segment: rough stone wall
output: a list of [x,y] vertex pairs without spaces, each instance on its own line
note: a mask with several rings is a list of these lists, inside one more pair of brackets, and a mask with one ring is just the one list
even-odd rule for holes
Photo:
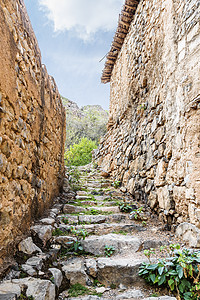
[[196,225],[200,225],[200,75],[200,1],[194,0],[141,0],[127,36],[112,73],[111,84],[110,117],[108,125],[108,131],[101,143],[97,156],[99,165],[122,183],[135,198],[148,202],[153,209],[157,210],[164,221],[180,223],[188,219]]
[[62,180],[64,169],[65,114],[57,87],[52,77],[48,75],[46,68],[41,63],[41,56],[39,48],[22,0],[0,0],[0,115],[0,266],[3,261],[5,268],[6,262],[4,258],[13,252],[13,242],[17,242],[18,238],[28,229],[33,219],[39,217],[52,203],[54,196],[57,196],[62,186]]

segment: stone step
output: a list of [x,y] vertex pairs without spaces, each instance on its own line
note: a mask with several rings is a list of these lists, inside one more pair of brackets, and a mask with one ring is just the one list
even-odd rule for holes
[[[146,228],[141,225],[132,223],[128,224],[129,223],[112,223],[106,224],[108,223],[104,223],[100,224],[93,224],[79,225],[75,225],[75,229],[79,229],[84,228],[88,233],[89,234],[93,234],[100,235],[112,233],[117,233],[121,234],[143,232],[147,230]],[[66,225],[62,224],[58,227],[62,230],[66,232],[69,232],[71,225]]]
[[133,287],[135,283],[138,286],[142,285],[141,286],[145,284],[144,280],[138,275],[139,271],[139,268],[145,260],[147,263],[147,259],[141,257],[137,258],[137,254],[132,254],[131,252],[130,257],[102,258],[97,259],[98,270],[97,277],[98,281],[106,287],[113,285],[117,287],[118,287],[122,284],[126,287]]
[[65,220],[65,225],[68,221],[68,224],[72,225],[85,224],[92,224],[111,223],[123,223],[127,222],[130,223],[131,221],[128,214],[118,213],[119,214],[104,215],[98,214],[100,215],[86,215],[82,214],[76,215],[66,214],[60,215],[56,218],[62,222],[62,220]]
[[95,207],[89,207],[88,210],[92,210],[93,209],[100,211],[107,212],[120,213],[119,207],[117,206],[107,206],[109,207],[105,206],[97,207],[99,206]]
[[117,254],[123,254],[129,252],[134,253],[138,251],[142,245],[142,241],[139,238],[128,235],[126,236],[118,234],[106,234],[108,235],[95,236],[97,235],[86,237],[86,239],[81,242],[82,246],[85,251],[94,255],[99,255],[104,256],[106,255],[105,251],[105,247],[113,247],[114,251],[114,255]]

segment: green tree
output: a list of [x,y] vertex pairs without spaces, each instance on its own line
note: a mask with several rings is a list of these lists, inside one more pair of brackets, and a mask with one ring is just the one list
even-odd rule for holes
[[97,148],[97,146],[95,142],[87,138],[82,138],[79,143],[75,144],[68,149],[65,153],[65,159],[66,165],[71,166],[82,166],[88,164],[92,161],[92,150]]

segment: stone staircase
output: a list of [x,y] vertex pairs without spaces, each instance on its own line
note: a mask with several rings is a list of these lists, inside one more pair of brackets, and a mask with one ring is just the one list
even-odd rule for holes
[[[112,180],[102,177],[99,171],[90,165],[79,168],[81,188],[75,193],[70,190],[67,179],[65,181],[64,192],[57,200],[53,208],[31,228],[30,235],[19,244],[14,263],[8,274],[4,278],[0,285],[0,299],[10,300],[17,299],[52,300],[80,299],[84,300],[129,299],[146,299],[156,293],[155,289],[148,287],[138,275],[139,266],[148,259],[144,256],[144,249],[156,248],[158,253],[160,246],[175,242],[173,234],[163,231],[163,227],[146,206],[144,209],[143,220],[136,220],[128,213],[122,213],[119,209],[119,203],[124,201],[138,208],[142,205],[134,202],[129,195],[112,186]],[[174,298],[165,295],[158,298],[165,300]],[[80,250],[75,251],[75,245]],[[79,255],[75,254],[79,251]]]

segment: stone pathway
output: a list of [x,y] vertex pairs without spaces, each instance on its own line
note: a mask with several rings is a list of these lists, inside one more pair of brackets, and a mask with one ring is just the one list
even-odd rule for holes
[[[72,299],[92,300],[121,299],[146,299],[155,293],[138,275],[138,267],[147,260],[143,253],[145,249],[155,248],[159,249],[161,245],[165,245],[174,242],[173,234],[163,231],[163,227],[147,208],[140,209],[141,204],[133,202],[132,197],[113,187],[112,179],[106,179],[100,175],[99,171],[89,165],[79,168],[81,185],[80,189],[75,193],[70,190],[67,179],[65,181],[63,194],[57,200],[53,208],[31,228],[30,236],[20,242],[15,258],[16,262],[0,284],[0,299],[18,299],[51,300],[57,299],[61,300]],[[131,214],[120,212],[119,205],[123,200],[136,209],[137,221]],[[158,299],[168,300],[173,298],[166,295]],[[80,296],[75,297],[78,291]]]

